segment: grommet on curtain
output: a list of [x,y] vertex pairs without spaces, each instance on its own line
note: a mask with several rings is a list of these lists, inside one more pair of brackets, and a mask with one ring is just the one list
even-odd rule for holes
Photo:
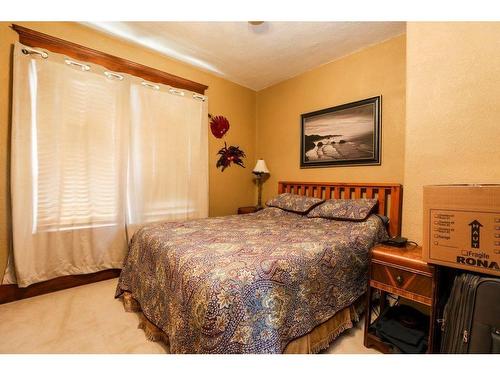
[[88,71],[91,69],[89,65],[81,63],[65,58],[65,63],[70,66],[74,66],[79,68],[83,71]]
[[183,96],[185,95],[184,91],[179,90],[172,88],[170,88],[169,91],[172,94],[174,94],[178,95]]
[[105,74],[107,78],[111,79],[115,79],[121,81],[125,78],[121,75],[113,72],[105,71],[104,74]]
[[154,84],[144,81],[141,82],[141,83],[143,86],[151,88],[155,90],[159,90],[160,88],[160,86],[156,84]]
[[206,97],[202,95],[194,93],[193,94],[193,98],[196,99],[203,101],[207,100],[206,99]]
[[44,51],[41,51],[33,49],[26,47],[25,47],[21,49],[22,53],[26,55],[31,54],[37,54],[41,56],[42,58],[47,59],[48,57],[48,53]]

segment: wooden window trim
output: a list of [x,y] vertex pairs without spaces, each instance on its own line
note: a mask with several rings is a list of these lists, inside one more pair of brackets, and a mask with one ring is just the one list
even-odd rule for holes
[[30,47],[46,49],[53,52],[62,54],[86,62],[98,64],[107,68],[113,71],[130,74],[151,82],[163,84],[195,92],[203,95],[208,86],[180,77],[128,60],[118,57],[71,42],[48,35],[28,28],[13,24],[11,28],[19,34],[19,42]]

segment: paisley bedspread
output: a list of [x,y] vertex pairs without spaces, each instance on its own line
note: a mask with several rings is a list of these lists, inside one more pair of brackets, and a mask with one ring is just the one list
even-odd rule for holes
[[139,303],[146,317],[168,335],[171,353],[281,353],[290,341],[307,333],[361,296],[366,289],[369,249],[377,242],[385,238],[386,232],[379,217],[372,215],[364,222],[338,221],[319,218],[309,218],[275,208],[268,208],[253,214],[228,216],[187,221],[169,222],[147,226],[141,229],[134,236],[118,283],[116,298],[128,290]]

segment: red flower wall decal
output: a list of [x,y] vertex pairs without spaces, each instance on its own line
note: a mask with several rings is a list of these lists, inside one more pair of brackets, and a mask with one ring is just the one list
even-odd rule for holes
[[245,168],[244,164],[242,159],[246,157],[244,151],[239,149],[239,146],[231,146],[227,147],[226,141],[224,147],[219,150],[217,154],[221,156],[220,157],[217,162],[216,165],[217,168],[221,167],[221,171],[223,171],[233,163]]
[[217,138],[222,138],[226,133],[229,129],[230,125],[228,119],[223,116],[213,116],[209,114],[210,123],[210,127],[213,135]]

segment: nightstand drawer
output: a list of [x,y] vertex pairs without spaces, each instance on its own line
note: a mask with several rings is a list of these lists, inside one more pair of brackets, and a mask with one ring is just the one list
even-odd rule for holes
[[371,278],[372,286],[377,287],[390,292],[401,295],[405,297],[405,293],[409,293],[425,297],[424,303],[429,304],[431,303],[432,293],[432,276],[428,276],[421,274],[404,270],[386,265],[376,263],[372,263],[371,267]]

